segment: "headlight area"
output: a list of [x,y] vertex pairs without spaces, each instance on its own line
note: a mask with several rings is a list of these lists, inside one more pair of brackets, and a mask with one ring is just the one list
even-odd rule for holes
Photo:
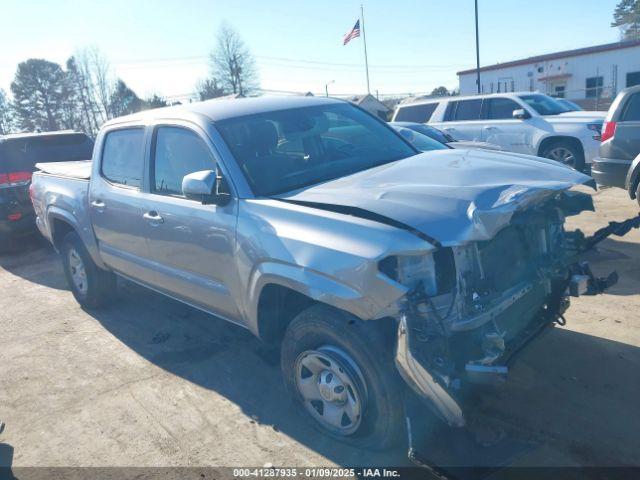
[[456,269],[453,250],[447,247],[438,249],[434,252],[412,255],[397,255],[386,257],[378,263],[379,271],[395,281],[412,290],[421,282],[424,289],[424,293],[429,296],[436,296],[452,291],[456,285]]

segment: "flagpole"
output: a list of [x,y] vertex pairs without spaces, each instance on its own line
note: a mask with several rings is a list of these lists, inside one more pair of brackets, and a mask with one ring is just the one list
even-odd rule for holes
[[364,11],[362,3],[361,5],[361,24],[363,41],[364,49],[365,65],[366,73],[367,89],[367,93],[370,94],[370,90],[369,73],[367,53],[366,39],[364,19]]

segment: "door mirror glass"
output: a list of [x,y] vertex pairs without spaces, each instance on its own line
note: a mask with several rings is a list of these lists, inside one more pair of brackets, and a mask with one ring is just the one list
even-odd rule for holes
[[518,119],[526,119],[530,118],[530,114],[524,109],[515,109],[512,114],[513,118]]
[[231,198],[230,191],[227,183],[220,171],[206,170],[202,171],[194,172],[183,177],[182,186],[183,195],[188,199],[200,201],[204,204],[215,204],[221,206],[228,204]]

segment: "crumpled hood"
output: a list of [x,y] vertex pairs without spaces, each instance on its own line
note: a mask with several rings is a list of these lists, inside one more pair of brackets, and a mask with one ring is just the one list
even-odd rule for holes
[[451,150],[427,152],[402,160],[310,187],[277,196],[279,199],[340,212],[343,206],[345,213],[358,215],[363,212],[372,212],[374,217],[386,218],[405,225],[422,233],[445,246],[490,239],[503,227],[507,225],[515,212],[542,201],[559,192],[580,184],[596,185],[590,177],[548,159],[511,153],[481,150]]

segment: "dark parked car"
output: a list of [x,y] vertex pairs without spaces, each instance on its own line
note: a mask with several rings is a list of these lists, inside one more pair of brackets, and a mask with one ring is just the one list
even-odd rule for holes
[[[461,149],[476,148],[499,151],[503,149],[497,145],[481,141],[463,140],[461,141],[455,138],[450,134],[429,125],[415,122],[390,122],[390,125],[406,137],[408,136],[402,133],[408,129],[430,138],[450,147]],[[419,150],[426,151],[409,138],[408,138]]]
[[593,160],[592,175],[598,184],[605,186],[613,186],[628,189],[631,198],[638,198],[638,185],[640,177],[640,162],[637,158],[640,153],[640,85],[621,90],[608,111],[602,131],[601,144],[598,157]]
[[36,162],[56,162],[91,159],[93,147],[93,140],[85,134],[69,131],[60,132],[32,133],[15,134],[0,136],[0,241],[5,241],[16,235],[35,231],[35,216],[29,196],[29,186]]

